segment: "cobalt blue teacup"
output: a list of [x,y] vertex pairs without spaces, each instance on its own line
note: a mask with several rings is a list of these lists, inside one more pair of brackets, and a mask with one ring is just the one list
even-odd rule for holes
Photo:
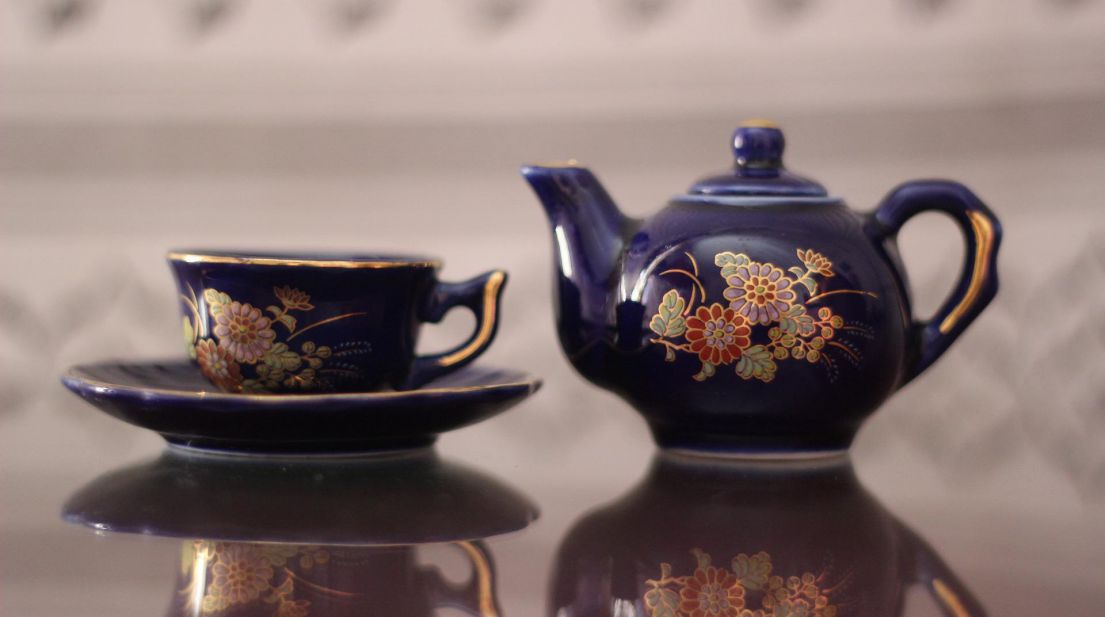
[[[249,393],[360,392],[386,388],[411,389],[468,364],[489,346],[497,331],[500,297],[508,275],[498,269],[459,283],[443,283],[436,278],[440,260],[409,256],[349,254],[271,254],[222,251],[172,251],[167,255],[179,290],[187,352],[207,378],[222,391]],[[464,344],[441,354],[418,356],[414,351],[422,322],[436,323],[454,306],[465,306],[476,315],[476,330]]]

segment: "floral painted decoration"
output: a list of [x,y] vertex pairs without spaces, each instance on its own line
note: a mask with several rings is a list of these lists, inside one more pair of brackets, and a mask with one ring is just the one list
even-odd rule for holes
[[860,361],[860,351],[850,342],[837,335],[844,333],[869,338],[872,331],[862,324],[848,323],[828,307],[822,306],[813,314],[808,307],[834,294],[859,294],[877,298],[875,293],[860,290],[840,289],[819,293],[818,277],[826,278],[835,276],[832,261],[811,249],[797,249],[796,254],[802,265],[789,268],[786,272],[772,263],[753,261],[743,253],[724,252],[716,254],[714,262],[727,286],[722,293],[724,302],[707,303],[705,287],[699,277],[698,263],[688,252],[691,270],[677,268],[664,271],[661,275],[678,274],[689,278],[693,284],[687,301],[675,288],[665,293],[648,327],[657,335],[651,342],[666,347],[665,360],[675,362],[678,352],[695,354],[701,363],[701,370],[692,377],[700,382],[715,375],[718,366],[734,365],[735,374],[746,380],[773,381],[779,362],[787,360],[803,360],[811,364],[822,364],[829,370],[830,378],[837,377],[837,365],[828,352],[835,351],[854,364]]
[[[189,286],[189,295],[180,295],[193,316],[183,318],[184,339],[189,356],[196,361],[202,373],[222,390],[230,392],[270,392],[281,389],[331,390],[335,379],[359,377],[357,367],[341,362],[341,358],[370,352],[368,343],[354,341],[340,344],[337,350],[305,339],[294,348],[293,340],[308,330],[344,319],[361,316],[366,313],[347,313],[299,327],[299,318],[292,312],[305,313],[314,309],[306,292],[283,285],[272,290],[279,305],[268,305],[264,310],[232,299],[228,294],[208,287],[199,297]],[[202,317],[205,309],[211,318],[211,332],[206,331],[209,322]]]
[[[189,614],[219,615],[251,602],[260,601],[263,605],[273,607],[267,612],[275,617],[309,617],[310,601],[295,599],[295,577],[290,574],[289,566],[296,565],[302,570],[309,570],[316,565],[326,564],[329,560],[329,553],[320,547],[271,544],[260,544],[196,541],[187,545],[183,554],[182,571],[187,577],[188,585],[179,592]],[[195,564],[205,564],[203,569]]]
[[733,558],[729,569],[712,565],[710,555],[695,548],[692,552],[696,560],[696,568],[691,575],[672,577],[672,565],[663,562],[660,567],[660,579],[647,579],[643,600],[650,617],[837,617],[838,605],[831,597],[837,589],[825,587],[825,576],[806,572],[798,576],[783,577],[774,574],[771,556],[764,551],[751,555],[742,553]]

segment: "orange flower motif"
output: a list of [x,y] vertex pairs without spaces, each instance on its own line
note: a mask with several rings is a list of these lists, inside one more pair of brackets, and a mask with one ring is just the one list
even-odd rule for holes
[[687,578],[685,585],[680,592],[679,611],[691,617],[738,617],[745,605],[745,591],[734,575],[724,569],[709,566],[696,569],[693,576]]
[[692,352],[697,353],[701,361],[710,363],[716,366],[727,364],[740,358],[743,350],[750,345],[751,330],[745,318],[732,309],[723,307],[720,303],[714,303],[708,308],[700,305],[694,316],[686,320],[687,330],[685,336]]
[[308,294],[286,285],[282,287],[274,287],[273,292],[287,310],[310,310],[315,307],[309,302],[310,298]]
[[827,258],[811,249],[797,249],[797,256],[806,268],[823,276],[828,277],[835,276],[832,267],[832,262]]
[[202,373],[223,390],[229,392],[240,392],[242,388],[242,376],[239,366],[227,348],[218,346],[212,339],[203,339],[195,344],[196,359]]

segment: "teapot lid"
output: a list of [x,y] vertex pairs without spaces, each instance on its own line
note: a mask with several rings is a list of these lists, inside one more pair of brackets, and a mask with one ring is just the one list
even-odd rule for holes
[[800,197],[826,197],[828,192],[821,184],[788,171],[783,165],[782,158],[785,145],[784,134],[773,121],[756,119],[743,122],[734,132],[731,144],[735,159],[732,169],[720,174],[701,179],[691,186],[688,192],[693,195]]

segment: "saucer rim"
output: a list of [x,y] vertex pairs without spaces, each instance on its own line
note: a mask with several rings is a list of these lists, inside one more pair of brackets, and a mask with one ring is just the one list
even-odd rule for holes
[[126,364],[136,365],[147,364],[185,364],[184,360],[147,360],[143,361],[103,361],[78,364],[69,367],[61,374],[61,381],[66,387],[75,392],[90,388],[98,392],[112,392],[143,396],[157,396],[216,401],[263,401],[267,404],[279,405],[294,402],[312,403],[334,400],[369,400],[457,394],[494,390],[525,388],[529,394],[535,393],[543,384],[542,379],[524,371],[517,371],[529,379],[517,381],[468,386],[425,388],[402,391],[284,394],[250,394],[200,390],[186,390],[152,387],[147,388],[136,386],[106,382],[93,377],[88,373],[87,367]]

